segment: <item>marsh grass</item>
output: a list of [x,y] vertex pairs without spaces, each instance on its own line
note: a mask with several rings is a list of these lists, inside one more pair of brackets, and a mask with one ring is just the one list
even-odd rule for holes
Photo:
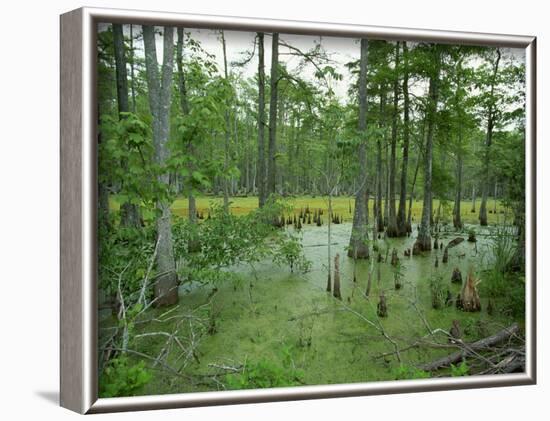
[[[327,223],[328,198],[321,196],[299,196],[284,198],[294,209],[294,214],[298,215],[300,210],[309,206],[310,210],[319,209],[325,210],[322,216],[323,223]],[[351,222],[353,218],[354,204],[354,197],[339,196],[332,199],[333,213],[342,217],[344,222]],[[230,209],[233,214],[238,215],[247,214],[258,207],[258,199],[256,196],[230,197]],[[206,217],[210,208],[214,205],[223,205],[223,198],[212,196],[198,196],[196,200],[197,212],[203,212]],[[467,224],[478,224],[478,213],[470,213],[471,201],[462,201],[461,210],[461,220]],[[180,197],[173,201],[171,208],[174,214],[184,217],[188,216],[188,198]],[[497,213],[488,213],[489,224],[503,223],[505,216],[505,206],[497,200]],[[412,211],[413,224],[419,223],[422,211],[422,200],[414,200]],[[441,223],[448,223],[452,225],[452,217],[449,206],[442,206]],[[116,196],[110,198],[110,206],[112,210],[118,211],[120,206]],[[372,198],[369,202],[369,215],[373,215],[373,201]],[[493,209],[495,200],[489,199],[486,207]],[[439,200],[434,198],[434,210],[439,207]]]

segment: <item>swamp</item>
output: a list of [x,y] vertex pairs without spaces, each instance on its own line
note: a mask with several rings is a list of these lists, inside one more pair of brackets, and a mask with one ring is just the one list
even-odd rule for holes
[[525,371],[525,58],[521,50],[491,47],[225,31],[105,23],[98,26],[98,184],[99,395],[106,397],[499,374]]

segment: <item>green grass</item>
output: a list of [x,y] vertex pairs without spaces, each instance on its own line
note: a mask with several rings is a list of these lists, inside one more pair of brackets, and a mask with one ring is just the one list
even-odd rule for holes
[[[302,208],[309,206],[310,210],[321,209],[325,212],[322,218],[326,221],[328,205],[327,197],[298,196],[293,198],[286,198],[287,202],[294,207],[294,213],[298,214]],[[238,215],[246,214],[258,207],[258,200],[256,196],[236,197],[230,198],[230,208],[232,213]],[[343,217],[345,222],[351,222],[353,218],[354,198],[345,196],[333,197],[333,212]],[[488,210],[488,224],[503,223],[505,215],[506,208],[497,200],[496,207],[497,213],[492,213],[495,205],[495,200],[489,199],[487,204]],[[476,213],[471,212],[471,201],[461,201],[461,215],[463,223],[478,224],[479,207],[480,199],[476,203]],[[197,196],[196,201],[197,212],[203,212],[206,218],[209,208],[215,204],[219,205],[223,204],[223,198],[211,196]],[[188,211],[188,199],[181,197],[175,200],[171,207],[174,214],[183,217],[187,217]],[[422,201],[417,200],[413,202],[412,214],[413,222],[420,222],[422,210]],[[442,221],[452,223],[452,203],[448,202],[447,206],[442,206]],[[112,210],[118,211],[120,205],[115,196],[110,200],[110,206]],[[373,201],[369,200],[369,214],[373,215]],[[439,199],[434,199],[434,210],[438,209]],[[395,205],[398,206],[398,200]]]

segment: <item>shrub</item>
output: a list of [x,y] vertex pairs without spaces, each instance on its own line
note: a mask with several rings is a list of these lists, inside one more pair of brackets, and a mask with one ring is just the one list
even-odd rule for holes
[[467,376],[469,373],[469,368],[466,362],[467,361],[463,361],[458,365],[451,364],[451,375],[452,377],[456,377]]
[[145,368],[145,364],[142,360],[134,365],[127,356],[120,356],[110,360],[103,370],[102,374],[99,378],[99,393],[100,397],[109,397],[132,396],[151,380],[152,374]]
[[264,359],[254,362],[249,362],[240,374],[230,374],[226,376],[225,383],[228,389],[243,389],[266,388],[292,386],[303,384],[303,374],[302,370],[296,369],[293,364],[292,360],[290,347],[284,347],[281,352],[282,356],[282,366],[272,361]]
[[395,380],[417,379],[428,378],[430,377],[430,373],[419,369],[413,366],[410,366],[402,364],[394,370],[394,376]]
[[432,306],[434,309],[438,309],[442,308],[445,304],[446,295],[447,289],[444,281],[442,275],[434,274],[430,280],[430,287]]

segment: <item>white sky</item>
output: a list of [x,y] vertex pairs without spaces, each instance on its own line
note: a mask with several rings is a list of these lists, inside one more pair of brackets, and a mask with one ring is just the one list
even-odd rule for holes
[[[331,87],[339,98],[346,98],[348,89],[353,82],[353,78],[349,70],[345,67],[346,63],[359,59],[359,39],[340,37],[323,37],[306,35],[280,34],[280,40],[285,42],[305,52],[313,48],[319,41],[333,63],[329,63],[343,76],[341,81],[333,80]],[[231,31],[225,31],[226,49],[230,71],[247,79],[255,76],[258,68],[257,50],[253,58],[243,67],[232,67],[231,62],[243,60],[247,55],[241,53],[252,52],[255,32]],[[200,42],[203,49],[214,56],[220,75],[223,71],[223,50],[219,31],[204,29],[191,29],[186,28],[185,32],[190,34],[193,39]],[[280,62],[285,64],[287,68],[291,73],[295,71],[302,59],[294,55],[288,55],[291,51],[283,46],[279,47]],[[266,74],[269,74],[271,59],[271,35],[266,33],[264,39],[264,55]],[[315,69],[313,65],[307,63],[298,76],[308,81],[315,82]],[[504,53],[511,56],[520,63],[525,63],[525,49],[504,49]],[[426,95],[427,84],[422,81],[411,86],[411,93],[418,96]],[[161,64],[163,55],[163,41],[161,36],[156,35],[157,59]],[[133,44],[138,56],[143,57],[143,43],[141,39]],[[134,36],[141,33],[141,28],[138,24],[133,26]],[[124,24],[124,34],[129,37],[130,26]],[[99,24],[99,31],[105,30],[111,24]],[[174,32],[174,42],[178,41],[177,36]]]

